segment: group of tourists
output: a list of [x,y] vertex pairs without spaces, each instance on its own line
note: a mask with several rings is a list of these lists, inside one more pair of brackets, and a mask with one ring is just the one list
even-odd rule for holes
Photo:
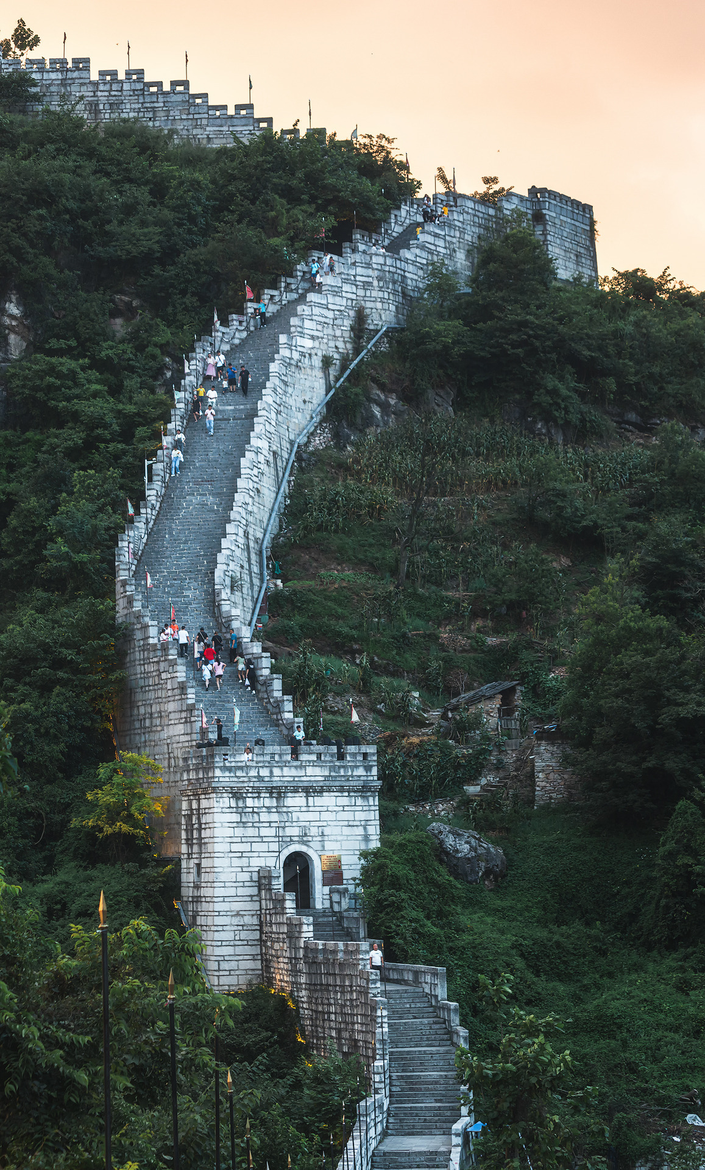
[[[202,383],[193,392],[191,410],[194,422],[198,422],[202,416],[206,419],[207,435],[213,435],[218,397],[218,385],[225,392],[234,393],[239,389],[244,397],[248,395],[250,372],[242,362],[239,370],[225,359],[219,351],[215,358],[209,353],[206,364],[206,373]],[[172,464],[172,474],[177,474],[182,460],[178,460],[176,470]],[[206,390],[206,382],[210,382]],[[182,451],[181,459],[183,459],[183,446]],[[218,365],[221,358],[222,362]]]
[[[164,626],[160,632],[159,639],[163,643],[173,640],[177,643],[179,656],[184,657],[188,656],[189,644],[192,648],[194,671],[200,672],[205,689],[209,689],[212,680],[219,691],[225,670],[225,664],[222,657],[225,640],[217,630],[209,637],[202,625],[193,639],[184,625],[179,626],[175,618],[171,623]],[[229,663],[237,668],[238,681],[246,689],[256,693],[257,685],[254,663],[251,659],[246,659],[238,645],[237,634],[231,629],[228,636]]]
[[310,264],[310,275],[311,287],[318,292],[322,291],[324,276],[336,276],[335,263],[335,257],[326,251],[321,263],[315,257]]
[[444,217],[448,217],[449,213],[449,208],[445,204],[439,211],[431,201],[431,197],[427,194],[424,198],[422,206],[422,213],[423,221],[427,223],[440,223],[444,222]]

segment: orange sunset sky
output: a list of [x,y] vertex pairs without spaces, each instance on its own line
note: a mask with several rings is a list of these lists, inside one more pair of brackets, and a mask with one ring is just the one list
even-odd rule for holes
[[0,31],[7,36],[19,15],[43,38],[36,55],[61,56],[63,32],[67,34],[67,56],[91,56],[93,75],[101,68],[126,68],[126,40],[131,42],[131,65],[145,68],[146,79],[167,81],[184,76],[184,51],[188,49],[190,85],[220,103],[247,100],[248,74],[252,74],[255,114],[273,116],[275,129],[291,125],[297,116],[305,127],[311,98],[314,124],[347,137],[357,123],[361,132],[385,132],[408,154],[412,170],[432,192],[435,166],[456,167],[459,191],[472,192],[488,172],[524,193],[531,184],[547,186],[594,205],[599,230],[598,255],[601,272],[639,266],[655,274],[668,265],[676,277],[701,288],[705,285],[705,229],[702,192],[705,166],[705,86],[703,60],[705,5],[692,0],[596,0],[590,5],[569,0],[439,2],[359,0],[354,4],[316,0],[201,4],[179,0],[123,0],[118,4],[97,0],[19,0],[11,7],[3,0]]

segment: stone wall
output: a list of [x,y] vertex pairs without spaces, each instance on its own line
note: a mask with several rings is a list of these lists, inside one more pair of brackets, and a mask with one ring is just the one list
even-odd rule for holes
[[248,766],[226,749],[191,750],[180,762],[173,760],[174,778],[181,788],[182,855],[182,901],[190,924],[200,930],[207,948],[205,964],[214,987],[227,991],[261,979],[259,868],[272,870],[274,884],[281,889],[283,864],[291,852],[304,853],[310,868],[312,909],[328,907],[328,887],[323,886],[322,855],[341,855],[343,882],[350,886],[360,874],[360,851],[379,845],[378,783],[375,747],[345,747],[345,760],[338,760],[335,747],[311,745],[300,748],[298,760],[292,760],[289,747],[255,747],[253,761]]
[[370,971],[367,962],[368,944],[357,942],[320,942],[312,938],[312,919],[289,912],[287,902],[291,897],[274,888],[272,871],[264,867],[259,869],[258,877],[261,926],[262,979],[265,985],[289,995],[298,1008],[305,1037],[310,1046],[321,1055],[325,1055],[331,1040],[339,1054],[345,1057],[359,1055],[369,1075],[376,1061],[378,1048],[381,1054],[385,1046],[382,1031],[386,1026],[386,1013],[380,1010],[379,974]]
[[567,747],[561,740],[537,740],[533,746],[533,761],[535,790],[534,807],[564,801],[572,801],[580,799],[581,793],[580,783],[577,776],[562,760]]
[[340,1056],[359,1056],[365,1068],[369,1095],[357,1105],[355,1122],[337,1170],[369,1170],[372,1154],[384,1132],[389,1104],[390,1085],[387,1004],[381,993],[379,971],[370,970],[368,964],[369,943],[323,943],[312,938],[312,919],[297,913],[293,905],[294,897],[275,889],[271,869],[260,868],[258,878],[261,924],[262,979],[265,985],[287,994],[298,1008],[305,1038],[313,1050],[324,1056],[332,1042]]
[[[208,93],[191,93],[189,80],[171,80],[167,90],[161,81],[145,81],[144,69],[125,70],[124,79],[119,79],[117,69],[99,70],[98,79],[91,79],[90,58],[72,58],[71,65],[66,58],[33,58],[26,61],[26,69],[39,84],[39,95],[28,106],[29,112],[40,113],[43,108],[58,109],[61,105],[78,103],[77,111],[92,125],[122,119],[135,119],[204,146],[215,147],[232,144],[234,138],[245,141],[274,126],[271,117],[256,117],[251,103],[236,104],[229,115],[227,105],[210,104]],[[0,60],[0,73],[20,69],[21,61]]]

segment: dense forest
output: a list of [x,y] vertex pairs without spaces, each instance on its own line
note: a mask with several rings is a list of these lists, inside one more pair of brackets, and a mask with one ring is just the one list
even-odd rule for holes
[[[309,729],[348,731],[352,694],[365,738],[378,744],[382,778],[383,845],[365,859],[362,883],[371,923],[394,958],[446,966],[479,1065],[495,1062],[512,1009],[562,1030],[556,1049],[571,1049],[551,1101],[566,1134],[541,1164],[633,1167],[685,1136],[683,1095],[703,1087],[705,793],[702,770],[705,450],[705,298],[666,274],[616,273],[598,287],[556,282],[550,260],[523,223],[509,220],[483,245],[468,289],[439,267],[400,336],[366,363],[333,402],[323,449],[302,452],[277,548],[284,588],[272,594],[266,635]],[[159,1068],[166,1027],[165,979],[173,966],[183,1011],[183,1167],[213,1164],[206,1104],[213,1089],[212,1020],[217,1005],[224,1050],[236,1073],[238,1143],[249,1116],[259,1165],[314,1167],[331,1138],[339,1142],[342,1102],[356,1091],[358,1069],[335,1058],[313,1059],[302,1044],[291,1005],[260,990],[214,1000],[202,981],[197,940],[182,930],[173,907],[179,871],[161,862],[144,820],[143,759],[116,770],[110,721],[120,683],[120,632],[114,622],[113,549],[130,498],[139,500],[144,455],[157,445],[185,349],[220,314],[239,309],[245,280],[256,290],[274,282],[326,234],[345,239],[352,220],[370,228],[417,188],[388,138],[289,142],[271,134],[209,152],[133,123],[91,128],[69,110],[29,120],[13,77],[0,83],[0,299],[19,311],[24,350],[2,366],[0,665],[3,741],[0,756],[0,1075],[0,1166],[83,1170],[100,1156],[97,895],[107,891],[122,1056],[116,1075],[116,1165],[160,1166],[169,1142],[168,1100]],[[522,679],[525,728],[558,721],[582,782],[583,801],[536,813],[510,798],[470,802],[462,793],[495,749],[471,716],[450,740],[436,717],[452,694],[501,677]],[[447,873],[425,828],[441,799],[450,823],[475,828],[506,850],[510,873],[496,889],[465,886]],[[372,405],[395,403],[397,425],[380,429]],[[684,1139],[669,1164],[692,1156]],[[488,1145],[487,1167],[505,1165]]]

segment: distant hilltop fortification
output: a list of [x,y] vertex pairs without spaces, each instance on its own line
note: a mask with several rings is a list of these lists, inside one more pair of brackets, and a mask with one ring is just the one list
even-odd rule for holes
[[[253,103],[236,104],[230,114],[227,105],[210,105],[208,93],[191,93],[189,80],[171,80],[166,91],[162,81],[145,81],[144,69],[127,69],[122,81],[115,69],[98,70],[98,79],[92,79],[90,58],[72,58],[70,66],[67,58],[50,58],[48,64],[44,57],[27,59],[26,70],[39,83],[37,98],[28,104],[29,112],[40,112],[43,107],[58,109],[62,103],[80,103],[77,110],[92,124],[121,119],[137,119],[159,129],[169,131],[200,145],[215,147],[232,144],[233,136],[245,141],[274,125],[271,117],[255,117]],[[0,60],[0,73],[21,69],[20,60]]]
[[[210,105],[208,93],[191,93],[189,80],[171,80],[167,90],[160,81],[145,81],[143,69],[126,69],[124,80],[118,79],[118,70],[98,70],[98,80],[92,79],[90,58],[53,58],[28,58],[24,67],[37,81],[39,89],[28,103],[28,112],[40,114],[44,108],[57,109],[67,102],[91,124],[132,118],[209,148],[231,145],[234,137],[245,142],[274,126],[272,117],[256,117],[252,103],[236,104],[230,114],[227,105]],[[595,224],[592,206],[544,187],[531,187],[526,196],[513,191],[503,198],[499,209],[465,196],[453,197],[456,211],[460,198],[464,211],[458,218],[467,220],[466,248],[476,250],[478,242],[495,231],[497,214],[516,210],[524,212],[555,264],[558,278],[562,280],[584,279],[597,282],[598,273],[595,243]],[[19,60],[0,60],[0,74],[24,68]],[[298,128],[281,131],[286,138],[299,139]],[[324,128],[305,131],[325,140]]]

